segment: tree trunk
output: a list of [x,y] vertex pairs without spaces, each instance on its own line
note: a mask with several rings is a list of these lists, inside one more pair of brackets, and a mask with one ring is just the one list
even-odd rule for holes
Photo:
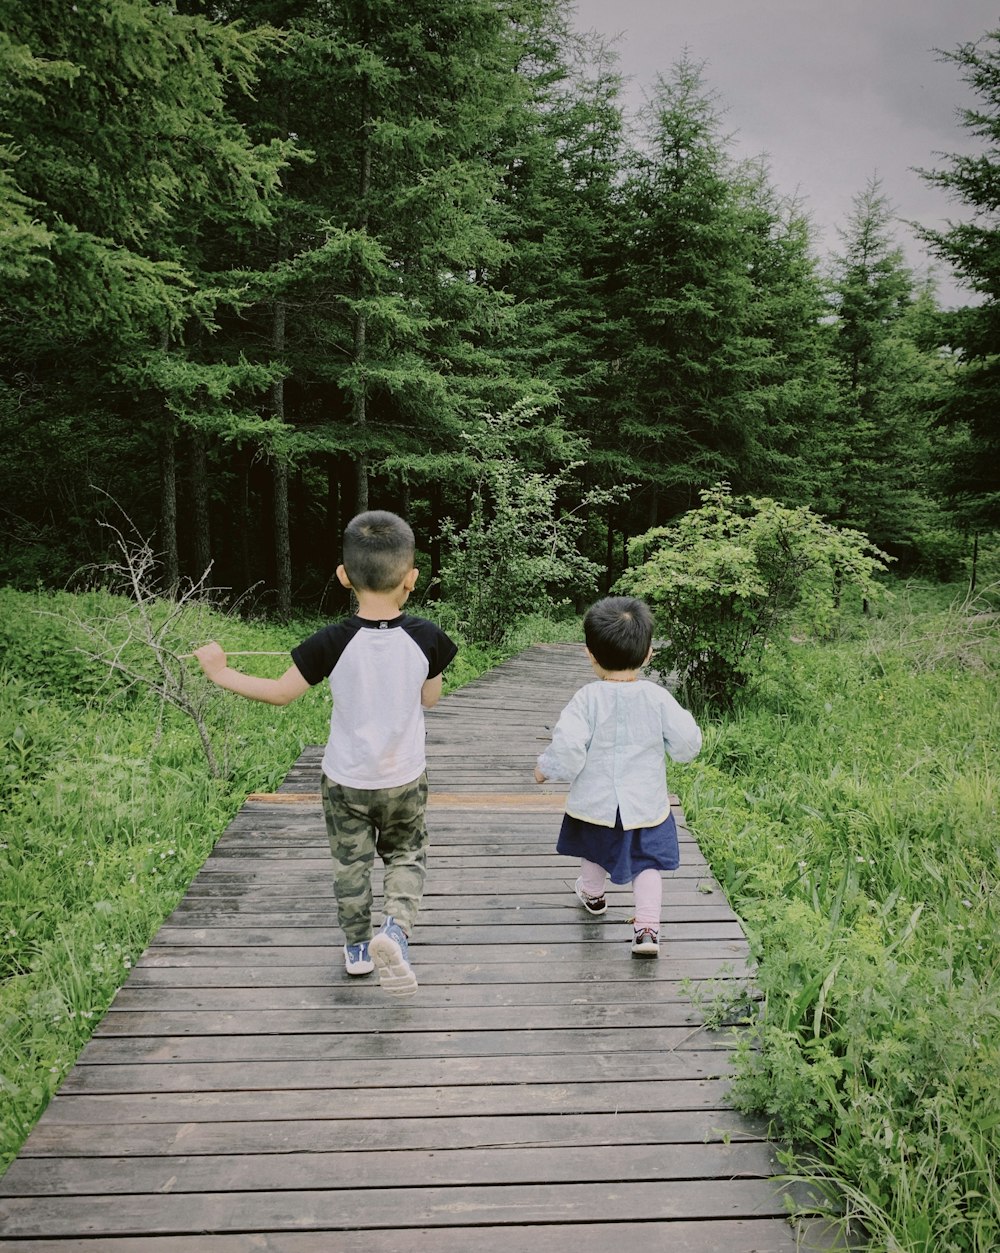
[[239,477],[238,488],[239,493],[236,514],[237,539],[236,544],[236,558],[238,574],[237,584],[241,593],[249,588],[251,581],[250,546],[251,517],[250,512],[250,481],[251,453],[243,448],[237,455],[237,460]]
[[[363,275],[359,272],[355,279],[355,295],[359,303],[355,316],[353,354],[353,362],[359,369],[360,379],[352,404],[352,420],[357,430],[359,447],[356,462],[356,509],[359,514],[369,509],[368,455],[365,447],[368,419],[367,402],[367,389],[363,369],[366,355],[367,325],[366,314],[360,306],[360,301],[364,293]],[[372,161],[372,122],[368,76],[363,76],[361,84],[361,128],[363,139],[358,193],[359,213],[358,226],[361,231],[366,231],[368,226],[368,198],[370,190]]]
[[161,538],[163,553],[165,595],[172,599],[176,597],[180,579],[177,528],[177,499],[175,439],[172,430],[167,426],[161,439],[160,464],[161,498]]
[[190,475],[192,495],[194,538],[195,578],[201,578],[207,574],[212,563],[208,495],[206,448],[204,433],[192,428],[190,434],[191,460]]
[[443,506],[440,482],[434,481],[429,489],[429,506],[430,512],[428,541],[431,564],[428,589],[428,599],[439,599],[440,594],[439,583],[441,572],[442,557],[441,524]]
[[273,463],[275,557],[276,561],[277,609],[279,618],[286,621],[291,615],[291,564],[289,530],[289,513],[288,462],[282,457],[276,456]]
[[[172,419],[164,401],[162,405],[162,416],[163,424],[160,443],[161,538],[164,569],[164,592],[171,599],[176,597],[180,579],[177,526],[176,450]],[[161,332],[159,348],[166,354],[170,342],[169,331],[165,329]]]
[[[288,461],[282,454],[276,451],[273,455],[272,468],[274,487],[274,534],[278,616],[283,619],[291,617],[291,562],[288,493]],[[285,346],[286,318],[286,304],[279,299],[273,307],[272,346],[276,357],[283,353]],[[284,395],[284,378],[277,378],[271,388],[271,409],[274,416],[283,424],[285,416]]]
[[604,584],[605,595],[609,593],[613,582],[614,550],[614,540],[615,536],[613,506],[609,508],[607,523],[606,554],[606,568]]

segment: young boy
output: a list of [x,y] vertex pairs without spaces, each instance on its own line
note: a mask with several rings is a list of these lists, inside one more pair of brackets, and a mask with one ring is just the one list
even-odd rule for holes
[[652,654],[653,616],[644,601],[612,596],[594,604],[583,619],[587,652],[599,681],[580,688],[561,713],[550,745],[539,757],[533,774],[538,784],[550,779],[571,781],[556,852],[581,858],[581,871],[574,892],[590,915],[606,912],[605,884],[608,874],[616,884],[632,883],[635,903],[634,933],[630,952],[636,957],[658,957],[662,886],[661,871],[676,869],[679,863],[678,837],[667,790],[664,754],[679,762],[691,761],[701,749],[701,733],[693,718],[667,690],[638,676]]
[[[357,515],[346,527],[338,581],[357,595],[358,613],[316,632],[292,650],[293,665],[278,679],[259,678],[230,669],[221,646],[212,642],[194,653],[207,677],[218,685],[248,698],[284,706],[327,677],[334,698],[329,737],[323,756],[321,790],[334,867],[334,885],[340,925],[345,935],[345,964],[348,975],[364,975],[377,968],[381,985],[392,995],[411,995],[418,985],[408,955],[408,936],[419,910],[425,874],[428,839],[424,819],[427,793],[423,709],[433,707],[441,696],[443,671],[457,653],[456,644],[432,622],[400,612],[418,580],[413,532],[404,520],[389,512],[371,511]],[[373,939],[371,875],[376,851],[384,862],[383,925]]]

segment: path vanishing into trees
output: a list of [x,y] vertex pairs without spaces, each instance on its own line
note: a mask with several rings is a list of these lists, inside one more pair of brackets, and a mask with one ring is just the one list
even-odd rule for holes
[[789,1253],[803,1247],[790,1224],[764,1127],[726,1106],[732,1036],[703,1028],[683,984],[744,978],[749,949],[742,929],[682,820],[682,868],[666,879],[661,958],[642,962],[629,954],[631,890],[612,887],[604,919],[586,916],[573,898],[574,865],[553,852],[563,797],[559,787],[534,785],[530,771],[564,702],[592,674],[580,646],[541,644],[445,698],[428,716],[431,854],[425,901],[411,949],[421,985],[411,1001],[393,1002],[372,979],[350,980],[344,972],[317,781],[321,749],[306,749],[277,794],[251,795],[141,959],[0,1185],[0,1249],[39,1253],[239,1253],[259,1249],[293,1253],[470,1253],[583,1253],[615,1247],[688,1253]]

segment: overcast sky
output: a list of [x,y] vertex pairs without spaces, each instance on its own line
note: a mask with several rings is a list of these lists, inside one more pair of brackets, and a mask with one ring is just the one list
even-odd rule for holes
[[[640,107],[659,73],[666,76],[685,50],[704,67],[704,80],[726,110],[723,129],[733,136],[731,152],[737,157],[767,155],[772,182],[779,192],[798,195],[815,223],[818,249],[824,258],[841,249],[837,228],[845,225],[855,197],[876,174],[900,218],[936,227],[964,215],[961,208],[919,177],[912,167],[941,168],[945,163],[938,154],[981,150],[958,122],[957,109],[976,102],[953,63],[941,62],[934,49],[952,50],[1000,27],[1000,0],[575,0],[577,28],[621,37],[615,44],[621,72],[629,79],[625,103],[631,112]],[[932,262],[902,220],[896,234],[910,265],[923,274]],[[941,266],[936,269],[939,299],[947,306],[969,299]]]

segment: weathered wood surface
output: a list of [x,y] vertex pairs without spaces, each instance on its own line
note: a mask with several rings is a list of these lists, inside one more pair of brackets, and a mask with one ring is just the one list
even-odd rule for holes
[[344,974],[317,783],[319,749],[306,749],[275,797],[249,799],[135,969],[0,1185],[0,1248],[11,1251],[100,1250],[109,1253],[329,1253],[587,1252],[619,1245],[678,1253],[789,1253],[796,1248],[763,1127],[726,1106],[730,1037],[704,1029],[683,984],[746,976],[749,951],[742,931],[688,832],[682,830],[682,870],[666,878],[663,944],[659,961],[638,961],[629,955],[631,891],[613,887],[604,919],[586,917],[572,894],[575,866],[553,853],[561,789],[533,784],[530,768],[565,700],[592,675],[579,647],[539,645],[449,698],[428,716],[432,850],[425,902],[411,951],[421,984],[413,1000],[395,1004],[372,978],[352,981]]

